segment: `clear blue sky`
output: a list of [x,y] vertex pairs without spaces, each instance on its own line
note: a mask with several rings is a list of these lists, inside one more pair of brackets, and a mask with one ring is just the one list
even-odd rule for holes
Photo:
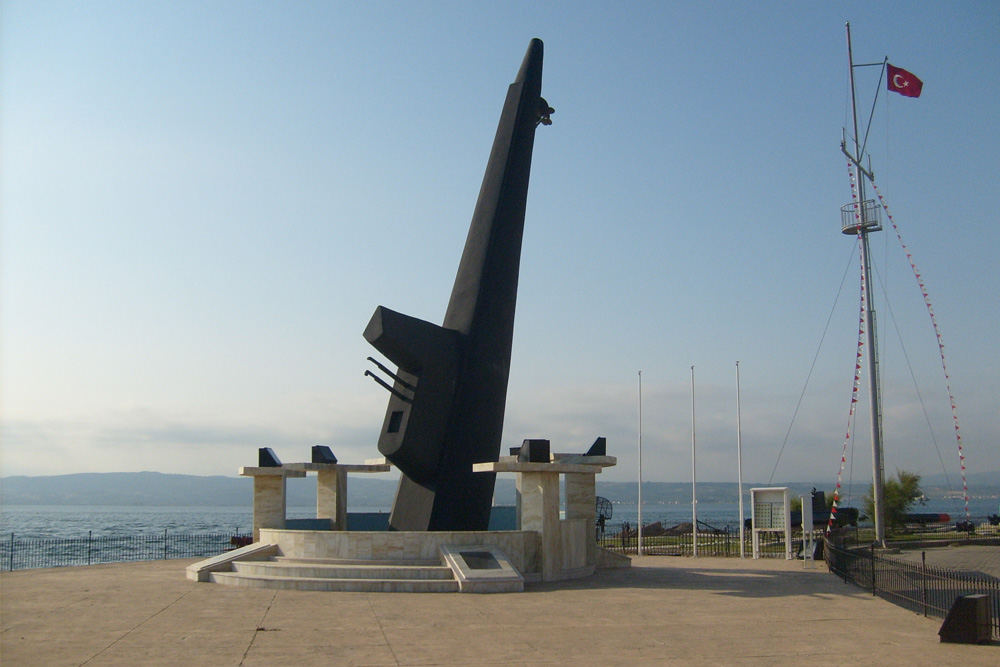
[[[138,470],[232,475],[269,445],[286,461],[306,460],[310,444],[328,443],[343,462],[373,458],[387,395],[363,374],[372,350],[360,335],[378,304],[435,322],[442,320],[503,100],[532,36],[546,42],[543,94],[557,112],[536,138],[524,241],[504,448],[530,437],[550,438],[556,451],[581,451],[602,434],[619,462],[603,479],[636,479],[637,371],[642,370],[644,475],[647,480],[690,481],[691,368],[694,364],[699,479],[736,481],[736,360],[741,368],[744,480],[766,483],[792,426],[773,481],[834,480],[847,423],[857,331],[859,269],[854,239],[840,233],[839,207],[852,197],[839,141],[850,116],[844,21],[852,21],[856,63],[889,60],[925,81],[919,100],[881,92],[869,141],[876,178],[926,281],[942,329],[970,473],[1000,469],[1000,270],[1000,73],[1000,4],[921,2],[583,2],[3,2],[0,119],[2,126],[2,475]],[[879,289],[887,468],[959,476],[954,433],[933,331],[914,279],[890,229],[872,238]],[[853,461],[856,482],[871,474],[865,411],[860,412]],[[879,72],[868,67],[857,81],[866,116]],[[932,425],[923,418],[910,367]]]

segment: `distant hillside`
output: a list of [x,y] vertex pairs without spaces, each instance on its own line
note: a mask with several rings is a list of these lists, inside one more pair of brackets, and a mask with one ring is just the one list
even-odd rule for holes
[[[253,479],[244,477],[202,476],[140,472],[136,473],[82,473],[54,476],[13,476],[0,479],[0,503],[25,505],[229,506],[250,506],[252,502]],[[349,506],[388,507],[393,502],[397,481],[390,479],[373,479],[360,475],[351,476],[348,486]],[[690,502],[691,484],[647,482],[643,486],[644,503],[652,504]],[[315,476],[288,480],[287,492],[289,506],[310,506],[316,503]],[[597,493],[615,503],[636,503],[638,486],[633,482],[597,482]],[[699,501],[703,503],[736,502],[736,485],[724,483],[699,483]],[[515,501],[515,483],[511,477],[497,478],[495,497],[496,504],[512,505]],[[810,486],[805,486],[803,492],[808,492]]]
[[[203,476],[139,472],[135,473],[83,473],[54,476],[13,476],[0,479],[0,504],[72,505],[189,506],[252,506],[253,480],[247,477]],[[349,486],[349,503],[356,506],[386,506],[391,504],[396,483],[390,480],[375,480],[352,477]],[[308,506],[316,503],[316,485],[314,477],[288,480],[288,505],[293,506]]]
[[[39,477],[16,476],[0,478],[0,505],[107,505],[130,506],[252,506],[253,479],[243,477],[203,476],[139,472],[135,473],[84,473]],[[390,507],[397,487],[394,479],[374,479],[361,475],[351,476],[348,488],[348,504],[352,507]],[[686,504],[691,502],[691,483],[643,482],[643,504]],[[737,502],[737,483],[698,482],[698,504]],[[314,506],[316,501],[315,476],[288,480],[288,506]],[[634,504],[637,500],[637,484],[633,482],[598,482],[597,493],[615,503]],[[1000,497],[1000,473],[979,473],[968,477],[972,497]],[[513,478],[499,477],[494,497],[497,504],[510,505],[515,503],[515,487]],[[949,492],[942,476],[929,476],[921,486],[929,498],[942,498]],[[786,483],[793,497],[808,494],[813,487],[832,494],[833,483]],[[869,481],[856,479],[855,488],[867,489]],[[960,478],[951,477],[952,488],[960,488]],[[744,491],[766,484],[744,483]]]

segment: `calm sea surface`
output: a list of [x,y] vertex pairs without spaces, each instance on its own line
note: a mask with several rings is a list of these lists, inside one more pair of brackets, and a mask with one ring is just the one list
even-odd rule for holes
[[[168,532],[172,534],[229,534],[250,532],[253,513],[249,507],[170,507],[72,506],[6,505],[0,511],[0,534],[8,538],[12,532],[18,539],[86,537],[91,530],[94,536],[119,536]],[[719,503],[698,505],[698,519],[714,528],[738,527],[738,503]],[[644,505],[642,511],[643,524],[661,521],[667,527],[692,520],[690,504],[672,505]],[[953,521],[963,519],[964,507],[961,501],[933,500],[922,506],[915,506],[914,512],[949,513]],[[970,500],[970,514],[977,522],[998,511],[998,501],[994,499]],[[611,522],[628,521],[635,526],[638,512],[637,505],[614,504]],[[315,507],[288,507],[287,518],[309,518],[315,516]],[[389,507],[350,507],[351,512],[389,512]],[[749,501],[744,503],[745,516],[750,517]]]
[[[165,530],[172,534],[224,534],[249,533],[252,527],[252,511],[251,507],[82,506],[5,505],[0,512],[0,534],[9,538],[11,532],[21,539],[42,538],[69,538],[86,537],[91,530],[94,537],[123,536],[152,533],[161,533]],[[287,518],[315,518],[315,506],[305,507],[288,507]],[[388,508],[372,508],[358,507],[350,510],[362,512],[388,511]]]

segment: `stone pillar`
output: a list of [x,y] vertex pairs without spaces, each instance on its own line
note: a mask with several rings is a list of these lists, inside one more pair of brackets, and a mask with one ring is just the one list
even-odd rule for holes
[[[565,478],[566,501],[565,514],[565,520],[581,519],[587,520],[591,535],[594,535],[594,526],[596,515],[596,475],[592,474],[566,473]],[[586,562],[588,566],[596,564],[596,539],[586,539]]]
[[565,519],[595,519],[596,513],[596,487],[594,474],[582,474],[566,473],[565,478],[566,500]]
[[362,465],[308,462],[283,464],[283,468],[289,477],[304,476],[309,472],[317,472],[317,492],[316,515],[317,519],[327,519],[330,523],[330,530],[347,530],[348,498],[347,491],[348,473],[372,473],[389,472],[390,465],[376,461]]
[[521,490],[522,486],[522,478],[520,474],[516,474],[515,477],[515,530],[523,530],[521,518],[522,496]]
[[520,529],[526,531],[536,531],[541,535],[542,580],[547,581],[559,580],[562,570],[562,543],[559,518],[559,472],[524,472],[519,475],[521,479],[521,496]]
[[347,530],[347,470],[339,466],[330,469],[317,471],[317,507],[316,514],[317,518],[329,518],[332,530]]
[[284,529],[286,520],[286,490],[285,477],[278,468],[278,474],[262,474],[254,475],[253,522],[253,538],[255,542],[259,541],[261,528],[267,528]]
[[285,529],[286,523],[286,477],[305,477],[305,472],[290,470],[283,466],[240,467],[239,476],[249,476],[254,478],[253,514],[253,541],[259,541],[261,528]]
[[[473,473],[517,473],[519,530],[537,532],[540,538],[539,559],[542,581],[560,580],[569,577],[584,576],[596,566],[596,547],[594,529],[596,491],[595,476],[605,467],[615,465],[617,459],[607,456],[569,455],[554,454],[549,462],[520,461],[511,456],[499,461],[473,464]],[[559,475],[566,476],[566,520],[561,522],[559,515],[560,501]]]

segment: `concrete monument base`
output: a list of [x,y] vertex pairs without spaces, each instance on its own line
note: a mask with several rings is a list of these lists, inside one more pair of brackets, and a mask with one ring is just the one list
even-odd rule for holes
[[[473,473],[516,473],[518,496],[518,530],[501,531],[413,531],[359,532],[346,530],[346,476],[348,472],[384,472],[390,467],[379,459],[357,466],[328,463],[294,463],[241,469],[240,474],[254,477],[254,544],[191,565],[187,569],[188,579],[248,587],[311,590],[344,590],[489,593],[521,591],[525,582],[552,582],[591,576],[597,567],[630,567],[629,559],[618,559],[596,547],[594,522],[596,498],[594,478],[604,467],[616,464],[615,457],[553,454],[547,461],[523,461],[513,456],[473,465]],[[284,513],[285,479],[318,472],[317,517],[330,519],[330,530],[287,530]],[[560,518],[560,475],[565,476],[566,495],[564,517]]]

